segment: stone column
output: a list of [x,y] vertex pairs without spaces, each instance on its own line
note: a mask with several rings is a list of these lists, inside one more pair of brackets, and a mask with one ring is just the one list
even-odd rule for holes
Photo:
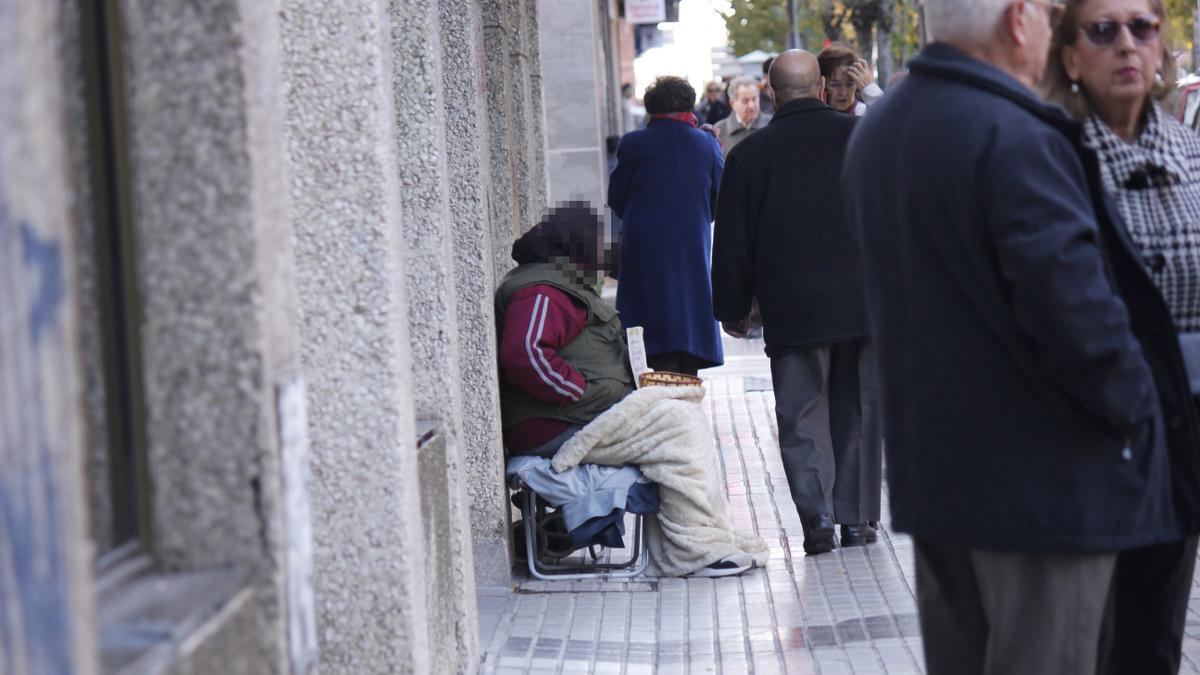
[[431,655],[433,672],[454,672],[474,666],[478,652],[478,632],[470,522],[465,483],[468,472],[461,431],[465,417],[460,385],[465,364],[459,358],[458,294],[448,178],[447,112],[443,96],[444,69],[438,0],[391,0],[390,7],[394,61],[393,81],[397,170],[400,180],[404,253],[417,417],[434,426],[442,442],[423,445],[418,461],[421,466],[422,516],[426,529],[430,632],[442,642]]
[[187,570],[238,565],[253,570],[264,628],[258,638],[267,670],[284,671],[283,515],[280,500],[280,424],[293,421],[279,419],[279,389],[297,384],[299,374],[297,324],[283,155],[278,12],[268,4],[248,0],[121,0],[140,312],[147,448],[152,494],[152,551],[166,569]]
[[[531,212],[539,215],[546,210],[549,197],[549,187],[547,167],[546,115],[540,41],[541,32],[538,11],[538,0],[522,0],[526,39],[525,48],[527,53],[529,88],[529,126],[527,132],[529,147],[530,190],[529,195]],[[599,210],[603,205],[596,205]]]
[[288,88],[287,123],[300,302],[302,310],[302,355],[307,379],[312,441],[312,487],[315,555],[315,581],[322,669],[332,673],[430,673],[435,641],[428,624],[424,537],[420,519],[421,507],[407,299],[402,259],[401,193],[394,135],[392,28],[387,0],[284,0],[283,37]]
[[492,173],[492,216],[495,241],[495,270],[498,279],[514,265],[508,254],[512,241],[536,222],[547,204],[547,160],[545,154],[545,120],[538,38],[539,26],[537,0],[474,0],[481,6],[484,31],[484,49],[488,57],[485,70],[488,118],[488,157]]
[[595,3],[552,0],[537,0],[541,33],[540,46],[545,103],[547,158],[551,201],[582,200],[589,202],[603,214],[606,202],[607,167],[601,112],[605,100],[602,89],[605,83],[603,58],[602,31],[599,25]]
[[521,230],[516,181],[519,134],[515,131],[521,126],[511,102],[517,95],[510,65],[511,54],[520,48],[515,42],[513,9],[517,6],[509,0],[475,0],[480,4],[483,23],[484,51],[490,57],[485,60],[486,103],[487,115],[487,149],[493,187],[490,197],[492,226],[494,241],[494,270],[496,279],[500,279],[513,265],[508,250],[516,234]]
[[84,506],[82,372],[77,343],[79,293],[73,276],[75,246],[68,210],[72,189],[64,140],[68,138],[58,3],[35,0],[0,0],[0,149],[0,298],[0,397],[0,569],[0,673],[65,672],[87,674],[97,672],[96,647],[91,570],[93,561]]
[[464,415],[460,434],[467,453],[465,482],[468,489],[476,584],[480,586],[508,586],[511,582],[510,518],[503,473],[504,458],[497,383],[496,340],[493,295],[497,282],[493,272],[493,234],[487,201],[492,189],[489,163],[486,158],[485,78],[481,12],[471,0],[441,0],[440,6],[447,163],[450,187],[449,197],[457,303],[459,386]]

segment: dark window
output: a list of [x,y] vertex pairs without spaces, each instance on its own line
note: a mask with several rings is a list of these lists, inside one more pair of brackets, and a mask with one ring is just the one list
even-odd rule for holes
[[110,516],[100,552],[128,549],[130,544],[146,540],[147,492],[145,482],[142,380],[140,374],[139,325],[136,289],[134,234],[132,226],[127,135],[118,0],[85,0],[81,5],[83,63],[87,103],[87,134],[91,206],[95,246],[95,269],[103,366],[104,438],[98,440],[107,454],[107,477],[100,477],[92,484],[108,486],[107,494],[92,494],[92,500],[105,500]]

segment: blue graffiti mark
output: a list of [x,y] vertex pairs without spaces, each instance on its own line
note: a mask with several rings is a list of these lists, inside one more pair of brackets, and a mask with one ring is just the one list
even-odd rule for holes
[[[67,582],[57,526],[59,515],[49,448],[39,447],[41,463],[36,475],[25,475],[22,480],[9,482],[0,489],[0,523],[9,540],[9,559],[0,561],[13,574],[14,588],[5,588],[7,575],[0,575],[0,598],[15,598],[17,602],[17,626],[7,625],[7,612],[0,612],[0,642],[9,656],[0,660],[5,672],[38,672],[65,675],[70,672],[70,650],[61,648],[71,641],[65,587]],[[18,654],[12,639],[21,639],[24,655],[22,662],[13,662]]]
[[[0,467],[0,672],[25,672],[69,675],[72,670],[71,625],[68,597],[69,582],[60,530],[61,518],[56,471],[48,438],[49,421],[42,406],[33,404],[22,407],[18,420],[12,447],[6,447],[6,457]],[[15,383],[15,390],[31,402],[42,399],[42,385],[35,372],[35,359],[25,358],[31,346],[36,354],[38,340],[52,324],[63,297],[62,254],[58,244],[41,240],[27,222],[15,222],[0,191],[0,253],[14,250],[19,231],[25,265],[39,274],[37,291],[29,299],[31,345],[15,345],[15,350],[0,350],[4,365],[0,378]],[[21,270],[0,266],[0,288],[11,291]]]
[[21,222],[18,226],[20,230],[24,260],[26,264],[40,275],[38,289],[31,300],[30,313],[30,325],[31,337],[35,344],[39,342],[42,335],[54,322],[58,308],[62,301],[64,293],[62,274],[62,251],[59,243],[42,239],[38,235],[27,223]]

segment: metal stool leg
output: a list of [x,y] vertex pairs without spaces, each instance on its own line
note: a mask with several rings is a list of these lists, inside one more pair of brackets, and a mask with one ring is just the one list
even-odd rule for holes
[[641,575],[646,569],[648,562],[645,547],[644,524],[644,516],[638,514],[635,519],[632,547],[633,555],[629,561],[619,564],[598,564],[582,566],[542,563],[539,556],[536,533],[538,511],[536,494],[526,486],[522,486],[523,496],[521,503],[522,516],[524,520],[524,535],[528,569],[533,578],[546,581],[558,580],[615,579],[627,579]]

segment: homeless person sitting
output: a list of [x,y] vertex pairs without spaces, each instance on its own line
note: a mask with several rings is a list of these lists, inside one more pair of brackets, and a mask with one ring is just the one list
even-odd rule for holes
[[649,574],[661,576],[727,576],[767,563],[767,547],[760,538],[734,531],[715,451],[700,402],[705,393],[702,387],[648,387],[635,391],[623,330],[616,310],[602,299],[596,290],[608,268],[603,224],[588,203],[569,203],[555,209],[513,245],[512,258],[519,264],[502,280],[495,297],[499,345],[501,409],[509,476],[518,475],[542,497],[561,510],[573,550],[594,542],[620,545],[595,528],[622,527],[624,510],[658,514],[646,522]]

